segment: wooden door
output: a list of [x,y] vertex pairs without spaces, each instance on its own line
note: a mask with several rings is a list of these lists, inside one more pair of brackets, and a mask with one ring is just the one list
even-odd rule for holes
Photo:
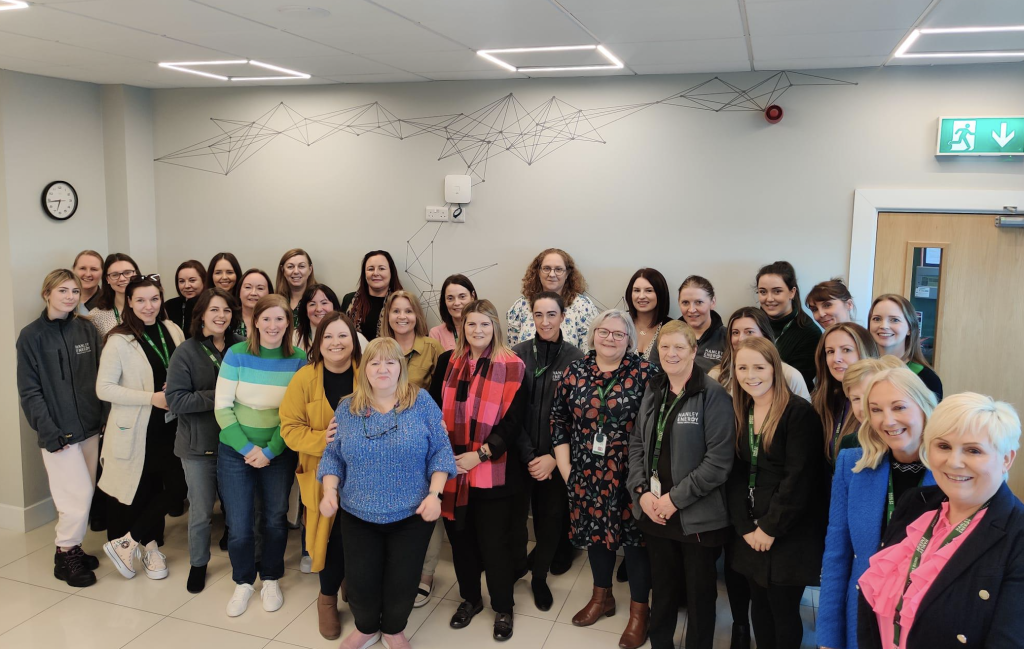
[[[941,263],[938,268],[938,292],[933,322],[925,323],[929,334],[934,327],[934,366],[942,381],[945,395],[966,391],[979,392],[1010,403],[1024,416],[1024,229],[996,228],[994,215],[880,213],[878,219],[873,294],[896,293],[912,298],[918,288],[923,261],[922,248],[941,249]],[[1019,497],[1024,496],[1024,461],[1016,461],[1008,483]]]

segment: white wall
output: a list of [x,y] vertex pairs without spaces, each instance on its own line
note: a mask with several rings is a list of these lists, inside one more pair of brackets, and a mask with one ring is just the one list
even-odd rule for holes
[[[433,269],[435,289],[449,273],[497,262],[499,266],[474,277],[480,294],[505,309],[518,294],[523,269],[536,252],[547,246],[563,247],[573,254],[601,303],[616,304],[632,271],[643,265],[657,267],[676,286],[686,274],[702,273],[716,285],[722,314],[753,301],[753,276],[760,264],[786,258],[796,265],[802,287],[847,271],[853,190],[867,187],[1020,188],[1022,161],[994,159],[937,160],[934,156],[937,117],[946,114],[1017,114],[1024,99],[1020,64],[826,71],[821,74],[859,82],[858,86],[791,89],[780,102],[787,112],[783,123],[769,126],[756,112],[722,114],[658,105],[599,130],[607,144],[573,142],[530,167],[507,153],[489,160],[486,183],[475,186],[466,225],[443,225],[435,242]],[[281,136],[227,176],[157,163],[156,178],[160,270],[170,277],[179,262],[192,256],[204,262],[220,249],[235,251],[244,267],[258,265],[272,272],[282,251],[297,245],[311,251],[318,275],[339,293],[353,288],[362,252],[375,247],[389,249],[404,269],[407,239],[424,224],[424,206],[442,203],[443,176],[466,168],[456,157],[437,162],[444,141],[429,134],[403,141],[369,134],[360,137],[339,133],[310,147]],[[210,118],[255,120],[282,100],[306,117],[376,101],[401,118],[470,112],[512,92],[530,110],[553,95],[581,109],[653,101],[701,82],[709,75],[683,76],[208,90],[154,90],[155,154],[163,155],[220,133]],[[727,75],[733,84],[762,79],[763,75]]]

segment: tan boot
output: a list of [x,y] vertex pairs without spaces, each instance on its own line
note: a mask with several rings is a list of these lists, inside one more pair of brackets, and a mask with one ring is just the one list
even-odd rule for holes
[[639,603],[631,601],[629,619],[625,630],[620,638],[619,647],[623,649],[637,649],[645,643],[648,637],[649,625],[649,605],[646,603]]
[[572,619],[572,625],[581,627],[593,625],[601,616],[614,616],[616,608],[615,601],[610,588],[603,588],[594,586],[592,597],[588,604],[575,615]]
[[338,596],[327,596],[320,593],[318,596],[317,605],[319,625],[319,631],[322,637],[329,640],[337,639],[341,633],[341,627],[339,615],[337,607]]

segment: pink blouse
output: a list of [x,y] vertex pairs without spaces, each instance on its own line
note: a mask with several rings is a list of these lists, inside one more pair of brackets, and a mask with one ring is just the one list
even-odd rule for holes
[[445,351],[450,351],[454,349],[456,345],[456,341],[453,333],[449,331],[446,325],[443,323],[434,327],[429,330],[429,336],[440,342]]
[[[893,642],[893,624],[896,606],[903,591],[912,556],[932,519],[935,515],[934,511],[928,511],[908,526],[906,538],[900,543],[881,550],[870,559],[870,566],[858,581],[861,592],[876,615],[880,631],[883,649],[895,649]],[[933,583],[955,552],[973,531],[987,510],[983,510],[974,515],[971,525],[961,534],[943,548],[938,548],[954,526],[947,521],[949,502],[944,502],[930,542],[917,569],[912,573],[910,585],[906,592],[901,613],[902,642],[904,646],[919,606]]]

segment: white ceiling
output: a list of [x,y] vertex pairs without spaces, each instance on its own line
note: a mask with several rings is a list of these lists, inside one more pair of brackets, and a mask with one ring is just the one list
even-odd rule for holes
[[[249,82],[264,85],[526,78],[526,74],[510,73],[475,55],[475,50],[535,46],[603,44],[626,64],[621,71],[534,73],[530,76],[622,75],[793,69],[798,70],[895,65],[928,65],[976,62],[980,59],[893,59],[894,51],[913,28],[1024,24],[1024,0],[34,0],[29,9],[0,11],[0,68],[98,83],[122,83],[145,87],[211,87],[225,82],[158,68],[158,62],[253,59],[312,74],[307,81]],[[1006,34],[922,35],[911,51],[1024,51],[1024,32]],[[561,65],[579,62],[579,53],[530,55],[530,65]],[[1024,60],[1019,57],[982,60],[999,62]]]

